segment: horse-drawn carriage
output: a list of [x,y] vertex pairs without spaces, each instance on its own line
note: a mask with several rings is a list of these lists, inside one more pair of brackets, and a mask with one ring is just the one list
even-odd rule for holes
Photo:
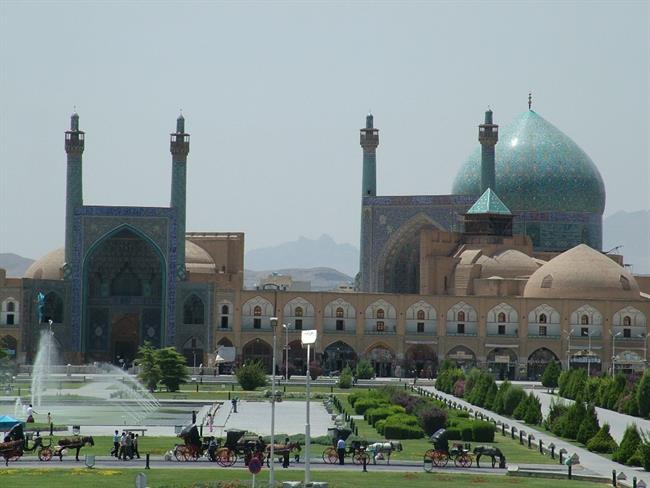
[[[25,435],[22,424],[16,424],[7,434],[4,438],[4,442],[0,443],[0,454],[5,460],[6,466],[11,461],[16,461],[26,452],[32,452],[38,449],[37,454],[40,461],[48,461],[52,458],[53,452],[51,445],[51,438],[46,445],[43,438],[39,436],[31,437],[31,434]],[[29,446],[30,439],[32,442],[32,447]]]
[[260,443],[258,438],[254,434],[248,433],[244,430],[232,429],[226,430],[226,438],[223,446],[218,448],[215,454],[215,459],[218,464],[224,467],[232,466],[237,461],[238,457],[243,457],[245,465],[248,465],[248,463],[253,457],[257,457],[262,463],[265,457],[264,448]]
[[65,452],[70,449],[75,449],[75,460],[79,462],[79,455],[81,448],[87,445],[94,446],[94,440],[92,436],[82,436],[74,435],[76,436],[59,439],[53,450],[48,446],[50,453],[50,459],[54,455],[59,456],[61,462]]
[[198,460],[204,453],[207,446],[204,445],[199,434],[198,428],[194,424],[183,428],[178,435],[184,442],[184,444],[176,444],[173,450],[173,456],[179,461],[183,461]]
[[[352,432],[351,429],[338,427],[328,429],[328,434],[332,440],[332,446],[325,448],[322,455],[323,461],[330,464],[335,464],[339,462],[338,452],[336,446],[338,439],[348,440]],[[364,458],[367,463],[370,459],[370,455],[366,452],[367,442],[363,441],[355,440],[350,442],[346,448],[345,456],[351,456],[353,464],[363,464]]]
[[425,451],[423,464],[424,470],[428,472],[432,471],[433,467],[445,467],[451,458],[454,462],[455,466],[460,467],[467,468],[471,467],[473,460],[473,454],[471,453],[469,444],[464,445],[461,443],[454,443],[451,449],[449,447],[448,432],[444,429],[439,429],[429,438],[433,445],[433,449]]

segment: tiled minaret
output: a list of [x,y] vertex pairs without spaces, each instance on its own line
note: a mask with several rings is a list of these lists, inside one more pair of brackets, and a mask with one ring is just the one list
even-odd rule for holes
[[85,133],[79,130],[79,116],[76,112],[71,115],[71,121],[70,130],[65,132],[65,150],[67,154],[66,199],[65,242],[65,267],[67,273],[72,263],[74,228],[73,229],[75,209],[81,207],[83,203],[82,168],[82,157],[84,149],[84,141]]
[[372,114],[368,114],[366,118],[366,126],[360,130],[360,144],[363,150],[362,200],[362,205],[360,247],[360,263],[358,288],[363,291],[369,291],[370,283],[370,276],[363,271],[368,269],[369,263],[366,261],[369,259],[371,251],[371,244],[370,240],[371,232],[371,222],[369,216],[364,214],[364,197],[372,197],[376,196],[376,149],[379,143],[378,129],[374,128],[374,119]]
[[175,133],[170,134],[170,151],[172,155],[172,175],[171,198],[171,207],[176,210],[176,229],[177,277],[184,280],[185,274],[185,238],[186,216],[186,174],[187,156],[189,152],[190,140],[190,135],[185,132],[185,120],[182,114],[177,118],[177,125]]
[[483,193],[489,188],[496,191],[495,180],[495,147],[498,141],[498,125],[493,124],[493,113],[489,108],[485,113],[485,120],[484,124],[479,125],[479,134],[478,138],[482,148],[481,157],[481,193]]

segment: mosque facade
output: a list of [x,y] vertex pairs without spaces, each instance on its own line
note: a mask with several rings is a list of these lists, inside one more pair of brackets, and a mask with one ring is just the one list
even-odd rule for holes
[[[86,137],[75,113],[64,139],[67,158],[65,246],[35,261],[22,278],[7,277],[0,269],[0,344],[22,364],[32,363],[40,334],[52,333],[67,363],[132,361],[141,343],[175,347],[185,355],[189,365],[213,364],[219,347],[235,347],[237,363],[260,359],[270,371],[274,334],[279,345],[277,368],[287,362],[295,372],[305,371],[306,359],[300,341],[300,330],[317,329],[318,337],[313,358],[329,373],[363,359],[371,360],[377,375],[431,374],[443,358],[465,366],[478,365],[507,378],[537,377],[551,359],[573,366],[590,364],[594,370],[643,368],[647,357],[647,318],[650,313],[650,279],[632,275],[623,265],[623,258],[600,252],[605,189],[595,164],[570,139],[530,109],[501,133],[489,110],[479,128],[480,149],[461,167],[450,196],[376,196],[378,130],[371,115],[360,132],[363,157],[361,260],[356,292],[291,292],[281,288],[244,290],[244,234],[217,232],[185,232],[185,200],[190,138],[181,115],[170,138],[172,184],[169,207],[84,206],[81,161]],[[281,325],[274,331],[272,317]]]

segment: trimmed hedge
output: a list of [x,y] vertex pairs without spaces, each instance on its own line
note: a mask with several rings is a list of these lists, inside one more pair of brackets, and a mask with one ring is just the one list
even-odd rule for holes
[[387,403],[380,400],[371,398],[365,399],[359,399],[355,402],[354,406],[355,412],[359,415],[364,415],[367,410],[371,409],[375,409],[379,407],[384,407],[389,405]]
[[472,421],[472,441],[477,442],[494,442],[495,432],[495,427],[493,423],[482,421]]
[[394,439],[398,440],[403,439],[418,439],[423,437],[424,433],[422,429],[418,426],[405,425],[401,424],[393,424],[385,423],[383,435],[388,439]]

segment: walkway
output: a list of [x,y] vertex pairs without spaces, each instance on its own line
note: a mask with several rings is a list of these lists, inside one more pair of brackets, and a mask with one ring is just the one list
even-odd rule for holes
[[425,390],[430,391],[459,404],[473,409],[477,412],[481,412],[489,417],[515,427],[518,429],[522,429],[527,433],[532,433],[537,441],[541,439],[546,446],[552,443],[556,445],[556,452],[563,448],[570,454],[577,453],[580,459],[580,464],[588,470],[598,475],[606,478],[610,478],[613,470],[615,469],[617,473],[624,472],[628,479],[625,483],[632,485],[632,477],[636,476],[638,480],[643,480],[646,484],[650,485],[650,472],[645,472],[640,468],[628,467],[615,462],[596,454],[550,435],[544,431],[536,429],[520,421],[506,417],[501,416],[491,411],[477,407],[459,398],[441,392],[432,387],[424,387]]
[[[638,429],[646,432],[650,432],[650,421],[645,419],[615,412],[611,410],[595,407],[600,425],[606,422],[610,425],[610,433],[615,440],[620,443],[623,437],[625,429],[628,425],[636,423]],[[545,418],[548,413],[552,399],[559,399],[568,404],[574,401],[562,398],[556,395],[552,395],[536,389],[537,390],[526,390],[528,393],[533,392],[540,400],[542,407],[542,412]]]

